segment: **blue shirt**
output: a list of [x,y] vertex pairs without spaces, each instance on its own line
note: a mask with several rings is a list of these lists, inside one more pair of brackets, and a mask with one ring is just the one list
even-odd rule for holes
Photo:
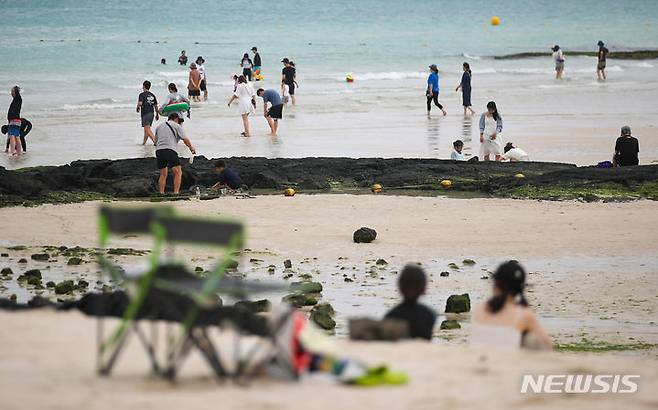
[[434,93],[438,93],[439,91],[439,77],[438,73],[436,73],[432,72],[429,76],[427,81],[428,87],[428,92],[429,90],[430,85],[432,85],[432,92]]
[[264,91],[262,97],[264,101],[265,104],[269,102],[273,106],[281,105],[282,103],[281,97],[277,91],[272,89],[269,89]]

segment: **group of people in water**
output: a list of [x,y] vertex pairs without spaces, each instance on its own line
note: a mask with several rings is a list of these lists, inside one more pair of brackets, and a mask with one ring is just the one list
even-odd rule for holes
[[[604,81],[607,79],[605,71],[607,62],[607,57],[610,51],[605,46],[604,41],[598,41],[597,62],[596,72],[598,81]],[[556,79],[561,79],[563,75],[565,66],[565,56],[560,46],[556,44],[551,49],[552,53],[552,57],[555,63]]]
[[[553,346],[552,341],[539,322],[536,314],[530,307],[525,297],[526,277],[525,268],[517,261],[511,260],[501,264],[492,276],[493,287],[491,295],[485,303],[475,307],[472,316],[471,344],[491,347],[493,345],[500,348],[527,348],[537,350],[550,350]],[[398,288],[403,300],[385,315],[385,320],[398,320],[406,323],[409,337],[431,340],[436,318],[436,314],[433,309],[419,302],[419,298],[426,292],[427,279],[424,270],[416,264],[408,264],[401,272],[398,279]]]

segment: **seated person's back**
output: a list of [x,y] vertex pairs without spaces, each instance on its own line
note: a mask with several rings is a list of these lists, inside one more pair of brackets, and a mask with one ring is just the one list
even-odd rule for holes
[[418,298],[425,293],[426,281],[426,277],[424,271],[419,266],[413,265],[406,265],[399,277],[398,284],[399,290],[403,298],[402,302],[387,313],[385,319],[397,319],[406,321],[409,326],[409,336],[412,338],[420,338],[431,340],[432,336],[432,332],[436,319],[436,313],[426,306],[418,303]]
[[621,136],[617,138],[615,145],[615,154],[612,162],[617,166],[632,166],[640,164],[638,156],[639,150],[639,144],[638,139],[632,136],[630,127],[624,126],[621,130]]

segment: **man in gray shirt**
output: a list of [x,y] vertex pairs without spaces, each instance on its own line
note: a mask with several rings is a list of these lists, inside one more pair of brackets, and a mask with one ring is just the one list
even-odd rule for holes
[[160,172],[159,179],[159,190],[160,194],[164,194],[168,173],[170,167],[174,176],[174,182],[173,193],[178,194],[180,189],[182,178],[182,170],[178,154],[176,150],[178,141],[182,140],[189,149],[192,154],[196,154],[195,150],[181,125],[183,120],[178,113],[174,112],[168,116],[167,121],[159,125],[155,130],[155,142],[157,165]]
[[[276,136],[278,129],[278,120],[282,118],[283,103],[281,98],[277,91],[273,89],[264,90],[260,87],[257,91],[257,95],[263,99],[264,115],[270,127],[272,136]],[[270,104],[270,108],[268,110],[268,103]]]

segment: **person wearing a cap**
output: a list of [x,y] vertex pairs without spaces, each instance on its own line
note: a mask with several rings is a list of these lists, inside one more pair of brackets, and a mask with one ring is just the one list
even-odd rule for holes
[[597,77],[599,81],[606,81],[606,76],[605,72],[607,57],[609,50],[605,46],[604,41],[598,41],[598,45],[599,49],[597,55],[598,59],[597,68]]
[[442,112],[444,116],[448,114],[438,100],[439,92],[439,77],[437,65],[433,64],[428,67],[431,72],[427,80],[427,87],[426,91],[427,103],[427,113],[428,117],[430,116],[431,108],[432,101]]
[[197,66],[197,70],[201,76],[200,91],[202,91],[204,95],[203,99],[204,99],[205,102],[208,98],[207,82],[205,69],[204,65],[205,61],[203,57],[202,56],[198,56],[195,62]]
[[155,130],[155,152],[159,174],[158,186],[160,194],[164,194],[168,175],[168,169],[171,169],[174,176],[173,187],[173,194],[179,194],[182,178],[182,170],[179,157],[176,150],[178,141],[182,140],[189,149],[192,154],[196,154],[196,151],[181,125],[183,119],[177,112],[172,112],[168,117],[167,121],[158,125]]
[[196,63],[190,63],[190,69],[188,81],[188,97],[193,101],[200,101],[200,97],[201,93],[200,89],[201,79],[201,75],[197,69]]
[[296,103],[295,97],[296,77],[296,70],[294,66],[292,66],[290,61],[288,58],[284,58],[281,62],[284,64],[284,68],[282,69],[281,86],[282,90],[284,90],[284,86],[288,86],[288,91],[293,107]]
[[564,66],[565,60],[564,55],[559,45],[554,45],[552,48],[553,54],[552,56],[555,62],[556,79],[561,79],[564,70]]
[[628,125],[621,128],[621,136],[617,138],[615,146],[615,152],[613,158],[613,166],[632,166],[640,164],[638,156],[639,150],[639,144],[638,139],[632,136],[631,129]]

